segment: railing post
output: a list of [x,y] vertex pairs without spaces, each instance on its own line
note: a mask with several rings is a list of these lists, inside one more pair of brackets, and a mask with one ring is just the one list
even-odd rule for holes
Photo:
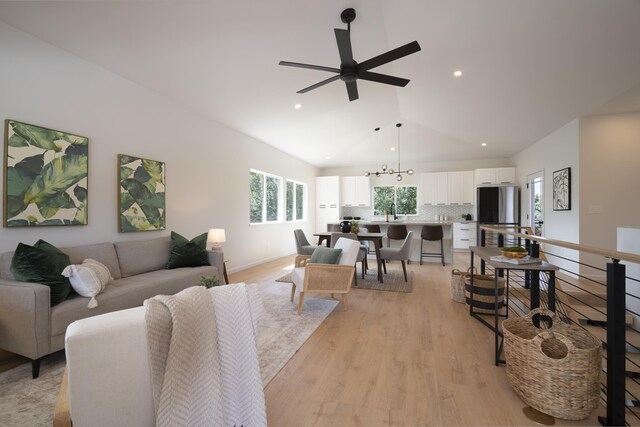
[[504,247],[504,234],[500,233],[498,235],[498,247]]
[[[480,237],[481,237],[480,241],[480,245],[483,247],[487,246],[486,245],[486,230],[482,229],[481,228]],[[484,275],[485,273],[485,261],[481,259],[480,268],[480,274]]]
[[[524,288],[526,289],[530,289],[531,283],[531,271],[525,271]],[[531,243],[532,243],[530,239],[525,239],[525,247],[530,256],[531,253]]]
[[619,259],[612,259],[613,262],[607,263],[607,392],[606,417],[599,417],[600,424],[610,426],[620,426],[625,424],[625,407],[626,403],[625,390],[625,353],[626,347],[625,342],[626,338],[625,309],[625,281],[626,269],[625,265],[619,263]]

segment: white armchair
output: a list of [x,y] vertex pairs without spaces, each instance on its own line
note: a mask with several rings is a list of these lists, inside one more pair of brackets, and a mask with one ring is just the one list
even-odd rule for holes
[[303,255],[296,257],[296,267],[292,273],[292,280],[291,301],[293,302],[296,289],[299,289],[298,314],[301,314],[305,293],[328,293],[332,294],[337,293],[343,294],[342,300],[345,312],[347,309],[347,294],[349,291],[355,275],[355,264],[360,248],[360,243],[356,240],[352,240],[344,238],[339,238],[335,244],[335,248],[343,249],[338,264],[318,264],[308,263],[310,257]]

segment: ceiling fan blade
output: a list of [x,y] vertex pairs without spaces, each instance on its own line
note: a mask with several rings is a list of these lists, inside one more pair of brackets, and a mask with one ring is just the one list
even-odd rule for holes
[[356,81],[351,81],[349,82],[345,82],[350,102],[351,101],[353,101],[359,99],[357,85]]
[[351,43],[350,38],[350,34],[348,30],[340,29],[334,29],[340,57],[342,66],[353,67],[353,56]]
[[340,69],[329,67],[314,65],[299,63],[284,61],[280,61],[278,65],[294,67],[324,71],[331,72],[340,73]]
[[421,48],[417,41],[412,42],[382,54],[361,63],[357,67],[357,72],[360,73],[393,61],[421,50]]
[[302,89],[296,92],[301,94],[305,93],[317,88],[334,81],[339,79],[341,75],[336,75],[313,85],[303,89]]
[[363,71],[358,74],[359,79],[371,81],[376,82],[403,87],[407,85],[411,80],[405,79],[383,74],[375,73],[367,71]]

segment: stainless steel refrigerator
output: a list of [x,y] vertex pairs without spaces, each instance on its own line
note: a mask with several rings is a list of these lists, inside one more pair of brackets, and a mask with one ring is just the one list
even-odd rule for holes
[[486,224],[511,225],[520,225],[520,188],[517,186],[485,186],[477,188],[477,204],[478,244],[480,244],[480,226]]

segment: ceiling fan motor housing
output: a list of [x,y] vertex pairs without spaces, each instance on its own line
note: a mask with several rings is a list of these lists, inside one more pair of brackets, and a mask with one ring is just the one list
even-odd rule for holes
[[354,21],[356,17],[356,13],[354,9],[352,8],[346,8],[341,14],[341,19],[343,23],[347,23],[348,24]]

